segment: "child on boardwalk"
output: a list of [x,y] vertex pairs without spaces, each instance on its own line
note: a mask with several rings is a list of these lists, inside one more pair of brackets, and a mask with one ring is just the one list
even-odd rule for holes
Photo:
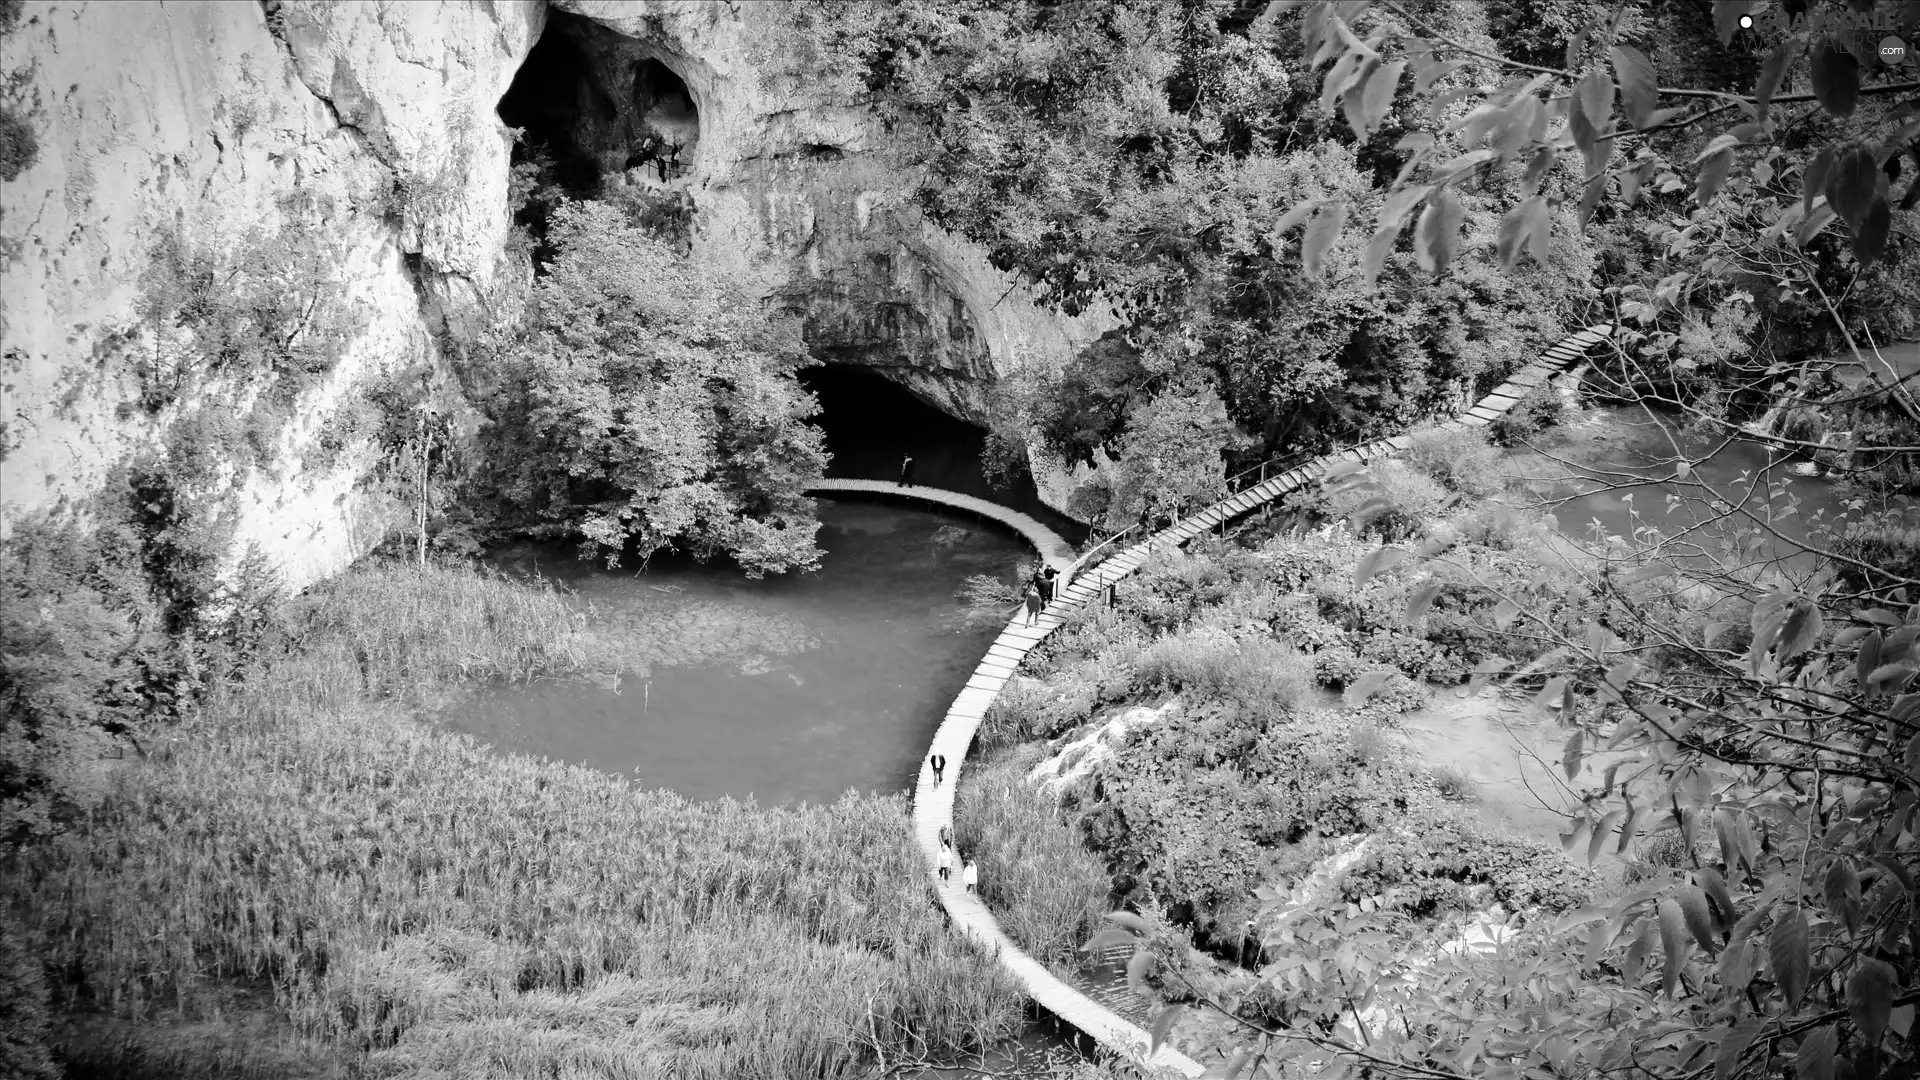
[[978,873],[976,863],[969,858],[964,864],[963,879],[964,891],[970,894],[975,893],[978,881]]
[[1042,607],[1042,602],[1039,590],[1030,584],[1025,595],[1024,601],[1026,613],[1026,626],[1034,626]]
[[951,848],[943,844],[938,852],[937,863],[940,880],[944,883],[949,881],[953,858],[953,854]]

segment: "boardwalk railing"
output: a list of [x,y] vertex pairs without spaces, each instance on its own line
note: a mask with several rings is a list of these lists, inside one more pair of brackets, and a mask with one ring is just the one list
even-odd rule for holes
[[[1269,472],[1277,476],[1289,468],[1309,460],[1313,455],[1305,452],[1294,452],[1275,456],[1227,477],[1224,485],[1231,496],[1267,480]],[[1063,581],[1068,584],[1095,567],[1120,548],[1115,546],[1128,537],[1142,534],[1145,526],[1137,523],[1105,538],[1075,559],[1066,572]]]
[[1037,551],[1046,565],[1061,569],[1074,562],[1073,546],[1048,527],[1029,515],[979,497],[921,485],[905,485],[882,480],[826,478],[809,485],[808,492],[822,494],[864,494],[906,498],[966,511],[1006,526],[1021,534]]
[[[958,931],[992,951],[1040,1005],[1113,1050],[1193,1078],[1204,1072],[1202,1065],[1165,1043],[1149,1056],[1147,1033],[1053,974],[1010,940],[976,893],[966,892],[958,880],[941,882],[936,871],[941,831],[951,826],[958,778],[975,734],[987,710],[1029,651],[1097,593],[1100,585],[1137,570],[1157,545],[1179,544],[1306,486],[1341,462],[1363,462],[1407,448],[1412,441],[1403,434],[1305,460],[1291,458],[1266,462],[1235,475],[1229,486],[1232,495],[1124,548],[1119,543],[1139,530],[1125,530],[1076,558],[1062,543],[1059,565],[1070,568],[1062,590],[1033,627],[1017,615],[990,647],[935,734],[928,755],[944,755],[948,766],[942,783],[934,784],[930,760],[923,759],[913,801],[913,830],[926,860],[929,883]],[[1563,339],[1459,417],[1438,426],[1444,429],[1487,425],[1508,411],[1527,393],[1612,334],[1612,326],[1592,326]],[[862,482],[857,490],[894,491],[953,505],[967,504],[920,493],[937,489],[897,489],[882,482]],[[1101,569],[1098,583],[1087,581],[1084,572],[1097,564]]]

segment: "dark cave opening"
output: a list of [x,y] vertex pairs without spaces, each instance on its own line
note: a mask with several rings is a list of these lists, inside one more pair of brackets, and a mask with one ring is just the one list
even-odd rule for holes
[[503,122],[523,132],[515,163],[544,152],[552,160],[553,180],[572,197],[594,197],[610,179],[650,186],[670,186],[690,175],[700,139],[700,111],[683,79],[647,45],[577,15],[552,10],[546,26],[496,109]]
[[588,18],[551,10],[545,27],[496,108],[501,121],[520,132],[512,153],[512,207],[517,225],[525,231],[536,268],[554,255],[546,243],[547,219],[561,199],[619,198],[642,220],[676,240],[683,238],[692,209],[689,185],[700,140],[700,111],[686,83],[650,45],[615,32]]
[[1023,473],[998,490],[990,484],[982,465],[982,450],[988,433],[983,428],[940,411],[904,387],[864,366],[828,363],[802,371],[802,383],[818,397],[821,411],[814,419],[825,433],[832,460],[827,472],[830,477],[898,480],[903,456],[914,458],[912,482],[978,496],[1030,515],[1070,541],[1077,543],[1086,537],[1087,528],[1041,502],[1031,478]]

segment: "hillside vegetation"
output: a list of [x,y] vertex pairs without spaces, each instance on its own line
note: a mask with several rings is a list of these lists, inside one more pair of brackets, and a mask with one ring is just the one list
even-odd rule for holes
[[[1172,518],[1224,493],[1234,472],[1451,416],[1576,325],[1619,327],[1578,377],[1581,393],[1639,406],[1670,429],[1765,443],[1769,465],[1730,484],[1703,479],[1679,437],[1654,476],[1600,470],[1589,480],[1623,494],[1661,484],[1711,521],[1581,540],[1530,514],[1477,438],[1424,431],[1401,460],[1337,470],[1266,523],[1152,563],[1111,608],[1078,613],[996,705],[963,784],[960,833],[1010,931],[1050,964],[1121,947],[1156,1034],[1205,1054],[1216,1075],[1429,1080],[1911,1077],[1920,1040],[1920,542],[1903,526],[1849,512],[1785,535],[1799,504],[1778,473],[1797,454],[1862,492],[1912,493],[1920,459],[1920,404],[1873,353],[1920,328],[1920,89],[1842,25],[1861,14],[1920,39],[1920,6],[1883,0],[1680,3],[1584,0],[886,0],[800,0],[768,11],[784,47],[899,135],[885,151],[928,221],[978,245],[1066,313],[1109,307],[1118,326],[1056,368],[1020,363],[993,389],[995,475],[1030,459],[1071,469],[1068,509],[1105,531]],[[159,437],[60,523],[17,523],[0,549],[0,1071],[31,1076],[869,1076],[970,1054],[1018,1029],[1023,1002],[998,965],[951,934],[929,898],[898,798],[792,811],[687,802],[588,771],[496,755],[414,723],[427,702],[465,680],[516,680],[601,667],[564,595],[458,563],[509,536],[563,537],[612,564],[677,546],[756,575],[807,570],[820,558],[806,485],[825,468],[800,326],[697,260],[698,187],[667,200],[559,190],[536,157],[514,167],[529,304],[487,333],[443,340],[461,382],[415,370],[351,391],[319,424],[313,454],[366,456],[376,491],[413,509],[404,554],[288,599],[259,551],[230,551],[244,474],[281,467],[287,428],[366,313],[344,302],[330,223],[344,210],[288,193],[284,233],[217,238],[199,224],[153,238],[135,326],[135,418]],[[1463,778],[1423,768],[1394,728],[1461,683],[1558,724],[1569,858],[1481,823]],[[1491,433],[1524,444],[1564,403],[1534,390]],[[35,156],[31,135],[0,108],[0,180]],[[1458,927],[1498,907],[1500,947],[1453,949]]]
[[[523,679],[577,668],[579,615],[555,592],[465,569],[371,565],[274,615],[255,662],[210,686],[190,715],[163,728],[139,725],[138,754],[94,766],[69,786],[59,829],[7,857],[4,896],[14,934],[45,963],[47,999],[63,1019],[51,1041],[80,1075],[197,1076],[222,1059],[229,1075],[269,1077],[331,1061],[354,1074],[467,1077],[668,1075],[718,1078],[858,1075],[870,1060],[954,1056],[1011,1035],[1022,1019],[1022,996],[992,960],[949,933],[926,888],[899,797],[849,797],[832,806],[774,811],[736,803],[698,804],[591,770],[498,755],[464,737],[434,732],[410,717],[435,690],[472,677]],[[98,666],[23,690],[36,716],[111,692],[114,670]],[[30,1004],[40,972],[20,963],[9,996]],[[264,1041],[221,1017],[276,1016]],[[115,1016],[142,1022],[100,1042],[84,1035]],[[91,640],[137,654],[141,642],[105,633]],[[40,579],[78,603],[85,582]]]

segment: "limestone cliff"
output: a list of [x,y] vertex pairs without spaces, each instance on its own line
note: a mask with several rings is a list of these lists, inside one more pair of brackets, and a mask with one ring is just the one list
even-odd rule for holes
[[322,377],[305,390],[256,466],[232,469],[235,545],[258,544],[295,586],[337,571],[383,531],[391,509],[357,485],[368,465],[363,450],[311,468],[304,454],[339,403],[385,372],[434,360],[441,319],[475,321],[519,290],[519,268],[503,258],[509,138],[493,109],[543,25],[545,7],[534,0],[384,3],[30,3],[17,27],[0,42],[0,70],[29,72],[19,103],[41,146],[33,167],[0,187],[1,407],[0,526],[73,509],[131,455],[154,452],[159,432],[195,406],[208,377],[190,372],[176,400],[141,409],[140,364],[167,331],[142,321],[142,303],[153,289],[156,244],[173,237],[220,258],[244,249],[274,254],[294,226],[323,230],[329,306],[353,313]]
[[[901,167],[917,134],[908,126],[888,124],[867,100],[837,94],[829,81],[803,69],[803,56],[781,34],[777,5],[671,0],[556,0],[552,31],[540,49],[565,45],[574,84],[556,88],[552,119],[569,125],[565,140],[602,172],[603,181],[684,188],[696,206],[695,254],[755,280],[805,318],[807,340],[820,359],[874,367],[955,416],[985,422],[988,387],[1024,362],[1053,363],[1114,325],[1107,311],[1070,319],[1036,305],[1028,285],[991,266],[981,250],[928,224],[906,200],[915,178]],[[682,84],[692,112],[660,108],[660,66]],[[680,147],[667,177],[644,160],[648,140]],[[695,125],[696,131],[669,130],[647,120],[649,114]]]
[[[991,266],[980,250],[930,225],[907,203],[910,130],[890,129],[872,106],[803,71],[771,4],[670,0],[416,0],[405,2],[126,3],[28,0],[21,23],[0,41],[0,72],[26,71],[17,102],[41,146],[33,166],[0,186],[0,532],[26,518],[73,513],[123,464],[142,455],[182,453],[183,417],[250,408],[262,394],[292,394],[275,424],[248,422],[251,455],[215,470],[236,552],[255,544],[295,587],[331,574],[362,553],[406,510],[366,482],[380,449],[335,422],[378,381],[401,371],[446,371],[438,339],[510,317],[525,291],[527,263],[508,251],[509,113],[563,145],[594,185],[672,187],[693,203],[694,255],[749,279],[803,317],[810,346],[825,360],[872,366],[958,417],[985,421],[991,384],[1025,363],[1054,364],[1112,325],[1106,311],[1068,319],[1036,305],[1026,285]],[[155,316],[155,293],[195,284],[218,300],[228,268],[254,260],[255,295],[328,311],[328,340],[306,342],[298,380],[249,391],[249,372],[220,369],[181,318]],[[302,320],[289,337],[317,336]]]

